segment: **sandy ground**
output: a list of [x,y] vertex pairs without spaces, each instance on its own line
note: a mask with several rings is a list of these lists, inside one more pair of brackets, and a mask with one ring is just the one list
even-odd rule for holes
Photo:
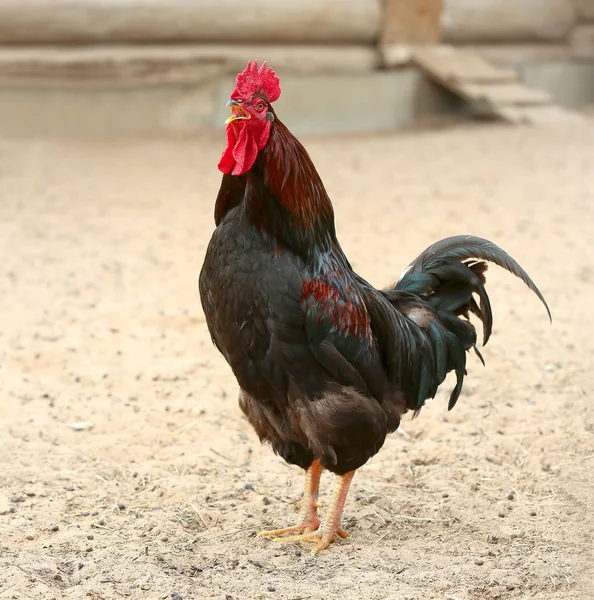
[[[495,334],[484,352],[487,369],[471,358],[465,394],[450,414],[445,401],[450,385],[398,434],[356,475],[344,518],[351,536],[314,559],[298,544],[283,545],[255,537],[259,530],[293,521],[303,476],[262,447],[236,405],[237,386],[224,361],[211,345],[197,293],[197,276],[213,225],[212,210],[220,178],[215,166],[225,138],[221,135],[199,140],[124,142],[1,142],[0,151],[0,598],[67,599],[87,598],[353,600],[525,598],[587,599],[592,573],[592,501],[594,457],[593,383],[594,325],[590,311],[594,294],[594,127],[566,131],[515,129],[502,126],[470,126],[444,131],[305,140],[334,200],[340,239],[355,268],[378,286],[395,280],[407,262],[436,238],[470,232],[496,240],[522,263],[547,297],[555,318],[551,327],[542,306],[517,279],[491,268],[489,287],[495,313]],[[323,501],[332,481],[325,475]]]

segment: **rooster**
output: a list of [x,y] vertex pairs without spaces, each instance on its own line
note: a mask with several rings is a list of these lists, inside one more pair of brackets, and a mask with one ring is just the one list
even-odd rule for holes
[[[260,534],[281,540],[314,542],[313,554],[325,549],[339,537],[347,537],[340,521],[353,473],[380,450],[388,433],[396,431],[405,412],[417,414],[452,370],[457,382],[450,396],[448,408],[453,409],[460,395],[466,371],[466,351],[473,349],[482,361],[477,345],[477,333],[469,318],[470,312],[482,322],[484,346],[491,335],[492,312],[485,286],[486,260],[502,267],[523,280],[551,314],[544,298],[524,269],[508,254],[488,240],[468,235],[451,237],[434,243],[409,265],[394,288],[379,291],[353,271],[337,239],[332,202],[306,150],[279,119],[272,106],[281,94],[278,76],[264,63],[259,68],[256,60],[239,73],[228,104],[232,113],[226,122],[227,143],[218,166],[223,175],[214,210],[216,229],[208,246],[199,281],[201,300],[212,340],[230,366],[240,386],[239,405],[262,442],[268,442],[277,456],[306,470],[305,487],[298,524]],[[317,508],[318,487],[323,468],[337,475],[336,487],[327,513],[321,522]]]

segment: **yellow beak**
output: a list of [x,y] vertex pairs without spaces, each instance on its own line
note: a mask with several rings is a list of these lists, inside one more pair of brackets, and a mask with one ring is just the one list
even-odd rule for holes
[[250,114],[245,107],[244,107],[238,102],[232,99],[227,102],[226,106],[232,108],[232,114],[224,123],[228,124],[235,121],[246,120],[251,118]]

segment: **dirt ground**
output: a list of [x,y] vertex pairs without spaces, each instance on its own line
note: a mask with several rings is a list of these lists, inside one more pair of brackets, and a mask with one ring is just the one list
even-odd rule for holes
[[[323,600],[592,598],[594,425],[593,390],[594,322],[591,315],[594,282],[594,124],[572,130],[519,129],[488,125],[370,137],[304,139],[334,200],[340,239],[355,268],[378,286],[394,281],[407,263],[436,238],[468,232],[494,239],[522,263],[547,297],[555,320],[549,325],[544,308],[520,281],[492,266],[489,289],[495,313],[494,336],[484,352],[487,368],[471,357],[466,389],[454,412],[446,412],[451,379],[417,419],[406,418],[402,428],[356,476],[344,515],[351,536],[315,558],[297,544],[282,545],[255,536],[259,530],[293,522],[304,477],[261,446],[237,405],[237,386],[224,360],[211,345],[198,298],[197,276],[213,226],[212,211],[220,177],[215,167],[224,142],[223,134],[196,140],[101,142],[0,141],[0,599],[246,599]],[[327,500],[332,478],[324,475],[322,501]]]

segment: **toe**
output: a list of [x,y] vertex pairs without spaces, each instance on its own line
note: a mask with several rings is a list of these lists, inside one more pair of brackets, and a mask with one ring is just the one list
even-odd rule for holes
[[327,549],[334,540],[334,536],[328,534],[324,534],[312,550],[310,555],[317,555],[321,551]]
[[305,526],[303,525],[298,525],[294,526],[280,529],[263,531],[259,533],[259,537],[273,537],[300,532],[302,532]]

